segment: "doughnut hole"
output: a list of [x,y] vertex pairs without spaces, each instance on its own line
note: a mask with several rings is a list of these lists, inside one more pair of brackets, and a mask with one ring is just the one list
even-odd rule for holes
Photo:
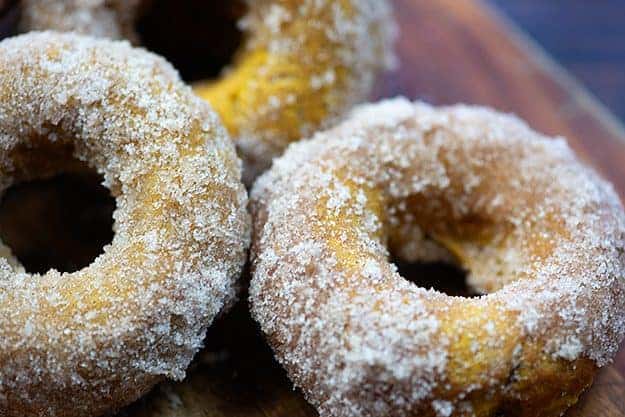
[[[468,297],[474,297],[485,293],[468,280],[472,265],[465,263],[462,256],[454,250],[453,246],[444,241],[433,238],[429,233],[436,231],[428,229],[428,224],[416,224],[417,213],[400,213],[397,207],[406,207],[406,204],[387,203],[387,214],[383,215],[396,227],[391,226],[387,232],[388,239],[387,246],[391,255],[390,260],[396,267],[401,277],[422,288],[433,289],[451,296]],[[415,205],[414,207],[423,207],[423,205]],[[395,213],[394,217],[388,213]]]
[[242,0],[228,1],[207,1],[189,0],[178,2],[167,0],[151,0],[136,23],[136,28],[142,43],[146,48],[167,58],[178,70],[184,80],[188,82],[216,78],[232,61],[243,40],[243,35],[236,24],[246,12],[246,6]]
[[400,275],[405,279],[420,287],[429,289],[431,288],[451,296],[470,297],[478,296],[480,294],[467,283],[467,272],[454,263],[442,261],[426,262],[406,262],[395,258],[391,261],[397,268]]
[[[0,206],[0,240],[12,250],[13,254],[29,273],[44,273],[53,268],[61,272],[73,272],[88,266],[103,251],[103,247],[111,242],[114,236],[112,214],[115,209],[115,201],[108,189],[101,185],[104,178],[84,163],[73,158],[71,148],[54,146],[43,141],[37,149],[16,149],[16,154],[20,154],[16,163],[18,180],[4,192]],[[38,167],[37,173],[27,167]],[[25,173],[22,179],[19,171]]]
[[0,1],[0,40],[17,34],[17,26],[19,19],[21,11],[17,0],[9,0],[5,1]]

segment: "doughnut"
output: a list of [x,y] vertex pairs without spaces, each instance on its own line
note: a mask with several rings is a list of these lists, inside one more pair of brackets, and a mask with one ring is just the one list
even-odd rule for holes
[[[273,157],[278,156],[288,144],[336,122],[355,104],[365,99],[371,91],[376,74],[393,64],[392,45],[396,31],[387,0],[290,0],[256,1],[246,0],[247,9],[238,24],[244,35],[244,40],[231,64],[218,79],[198,82],[195,92],[210,102],[230,132],[244,161],[244,176],[247,184],[269,166]],[[150,5],[139,1],[24,0],[22,30],[42,29],[73,30],[100,36],[138,38],[132,27],[143,9]]]
[[235,296],[235,285],[245,261],[250,229],[245,188],[240,180],[241,163],[217,115],[180,80],[175,70],[163,59],[127,44],[69,34],[35,32],[0,42],[0,189],[4,191],[12,184],[74,170],[77,159],[98,170],[115,200],[114,239],[90,265],[71,274],[50,270],[43,275],[26,273],[4,244],[0,248],[0,411],[1,416],[92,417],[115,411],[136,399],[164,378],[182,379],[211,322]]
[[[625,333],[625,214],[613,188],[578,161],[563,139],[549,138],[535,132],[517,118],[488,109],[461,105],[438,108],[400,98],[357,108],[343,123],[308,140],[293,144],[255,184],[251,198],[253,220],[251,308],[277,358],[322,417],[413,416],[560,416],[590,384],[597,369],[611,362]],[[468,283],[480,296],[456,297],[421,287],[401,277],[390,258],[412,262],[451,257],[468,272]]]

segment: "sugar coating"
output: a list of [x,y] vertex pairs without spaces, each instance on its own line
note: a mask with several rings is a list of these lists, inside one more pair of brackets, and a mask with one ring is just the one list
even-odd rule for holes
[[[116,200],[113,241],[92,264],[74,273],[27,274],[15,260],[0,257],[0,415],[6,416],[94,416],[113,411],[139,397],[162,378],[182,379],[189,363],[202,344],[205,332],[217,314],[235,298],[235,285],[244,264],[249,238],[249,221],[246,192],[240,180],[241,163],[214,111],[181,82],[175,70],[163,59],[128,44],[50,32],[32,33],[0,42],[0,187],[3,191],[12,184],[73,169],[72,156],[98,170]],[[53,153],[40,157],[44,149]],[[10,250],[2,245],[2,254]]]
[[76,32],[82,34],[115,39],[130,39],[136,42],[138,38],[133,27],[134,23],[133,17],[137,14],[145,0],[22,0],[21,5],[21,16],[19,24],[21,31],[26,32],[34,30],[54,30],[64,32]]
[[[398,98],[357,108],[343,124],[291,146],[258,181],[252,192],[253,226],[251,308],[281,365],[323,417],[408,416],[537,415],[560,416],[591,383],[597,368],[609,364],[625,334],[625,213],[612,187],[578,161],[563,139],[541,136],[516,117],[465,105],[438,108]],[[409,261],[453,258],[469,270],[469,285],[486,295],[475,298],[450,297],[433,289],[423,289],[402,278],[389,260],[390,253]]]
[[[269,167],[273,157],[280,155],[288,144],[313,134],[316,130],[333,125],[356,104],[366,99],[370,93],[377,75],[395,64],[393,46],[397,32],[389,2],[385,0],[280,0],[263,1],[245,0],[247,10],[238,23],[244,35],[244,41],[232,63],[218,79],[198,84],[194,91],[212,104],[234,139],[244,163],[244,180],[250,185],[256,176]],[[24,2],[23,30],[42,29],[73,30],[94,35],[139,40],[132,26],[141,10],[151,6],[149,0],[118,1],[90,0],[33,0]]]
[[336,124],[354,105],[368,98],[378,74],[395,65],[394,44],[397,31],[388,0],[299,0],[256,1],[247,0],[248,12],[238,23],[247,38],[232,65],[218,81],[196,86],[195,91],[212,103],[233,136],[244,162],[244,181],[249,184],[261,173],[269,167],[273,158],[281,155],[288,144],[313,134],[317,130]]

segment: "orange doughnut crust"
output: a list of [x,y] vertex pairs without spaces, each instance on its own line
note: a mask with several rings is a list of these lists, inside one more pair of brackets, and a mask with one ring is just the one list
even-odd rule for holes
[[[322,417],[409,416],[560,416],[591,383],[597,368],[610,362],[625,333],[625,214],[612,188],[577,160],[563,140],[541,136],[517,118],[482,108],[459,106],[439,108],[398,99],[358,108],[346,122],[309,140],[294,144],[255,185],[252,195],[254,224],[251,308],[277,358]],[[454,258],[469,271],[468,284],[485,295],[474,298],[454,297],[418,286],[402,278],[388,258],[391,254],[406,261]]]
[[245,260],[249,229],[245,190],[240,180],[240,161],[216,115],[180,81],[174,69],[165,60],[125,43],[45,32],[20,36],[0,43],[0,187],[4,190],[12,184],[76,169],[71,157],[84,161],[101,173],[116,202],[114,240],[91,265],[71,274],[51,270],[43,275],[27,274],[3,245],[0,261],[0,414],[4,417],[42,416],[51,417],[94,416],[113,411],[138,398],[164,377],[182,379],[212,320],[235,296],[235,284]]

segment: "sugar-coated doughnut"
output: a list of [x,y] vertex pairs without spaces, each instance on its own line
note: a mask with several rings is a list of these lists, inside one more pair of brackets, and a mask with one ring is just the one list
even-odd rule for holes
[[245,260],[249,229],[245,190],[240,180],[241,163],[215,113],[180,81],[174,69],[163,59],[124,43],[46,32],[20,36],[0,42],[0,189],[4,191],[9,185],[74,169],[74,157],[97,169],[116,200],[114,239],[90,265],[72,274],[51,270],[43,275],[27,274],[3,245],[0,261],[0,413],[3,417],[24,416],[69,417],[102,415],[133,401],[165,377],[181,379],[214,317],[235,297],[235,284]]
[[[217,80],[199,83],[195,91],[211,103],[234,138],[244,162],[244,176],[248,184],[260,172],[268,167],[273,157],[279,155],[288,144],[336,122],[351,107],[369,95],[376,75],[393,62],[392,45],[396,31],[387,0],[280,0],[262,1],[246,0],[247,11],[238,24],[245,34],[245,40],[229,69]],[[43,29],[73,30],[102,36],[138,38],[131,28],[141,9],[141,1],[25,0],[23,8],[22,30]]]
[[[625,333],[625,214],[613,189],[576,159],[564,140],[541,136],[515,117],[476,107],[458,106],[438,108],[398,99],[358,108],[346,122],[309,140],[294,144],[255,185],[252,195],[254,225],[252,281],[250,292],[251,310],[288,375],[324,417],[405,416],[560,416],[591,383],[596,370],[610,362]],[[469,272],[468,283],[484,295],[474,298],[453,297],[420,287],[402,278],[388,258],[391,254],[407,262],[453,255]]]

